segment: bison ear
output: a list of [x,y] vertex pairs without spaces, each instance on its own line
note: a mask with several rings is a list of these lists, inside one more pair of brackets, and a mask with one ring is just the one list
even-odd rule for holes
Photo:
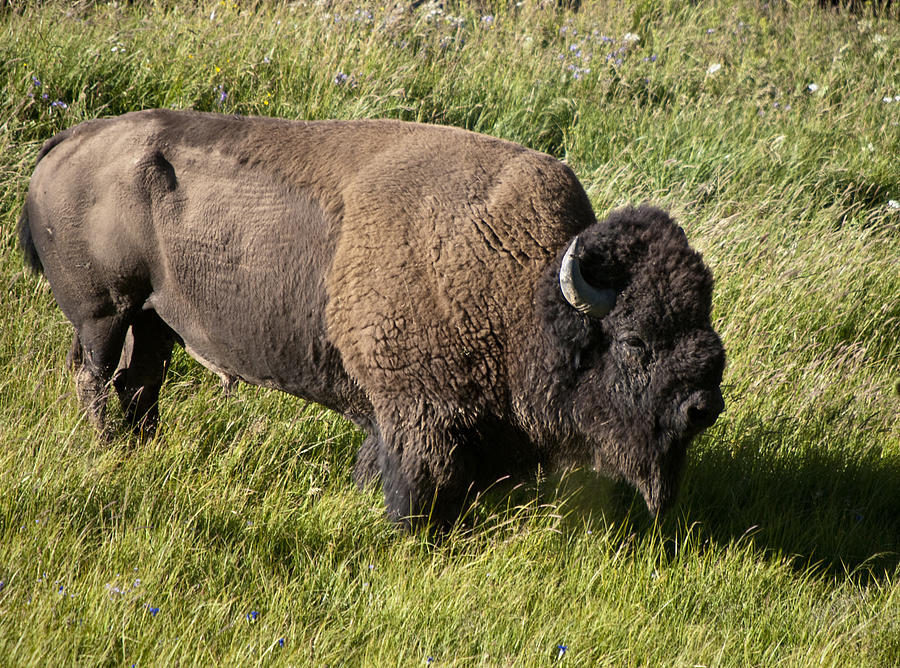
[[576,236],[569,245],[562,259],[559,271],[559,286],[563,296],[568,303],[579,312],[591,318],[600,319],[606,316],[614,307],[616,299],[616,291],[608,288],[600,289],[595,287],[588,283],[581,272],[581,261],[583,257],[583,243],[580,236]]

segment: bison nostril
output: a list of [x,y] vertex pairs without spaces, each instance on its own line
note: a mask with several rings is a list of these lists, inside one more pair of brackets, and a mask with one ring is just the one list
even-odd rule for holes
[[683,406],[683,414],[689,427],[704,428],[709,426],[713,423],[724,408],[724,403],[719,393],[712,394],[703,392],[695,394],[688,399]]
[[701,424],[707,422],[710,414],[710,409],[704,405],[695,404],[688,407],[687,415],[689,423],[693,425]]

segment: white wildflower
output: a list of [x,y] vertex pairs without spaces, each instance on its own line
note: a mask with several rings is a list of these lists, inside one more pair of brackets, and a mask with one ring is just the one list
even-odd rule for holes
[[623,41],[626,43],[636,43],[640,41],[640,36],[634,33],[628,32],[623,37]]
[[809,92],[814,93],[818,91],[819,90],[819,86],[815,83],[814,82],[808,84],[807,88]]
[[720,63],[711,63],[707,70],[707,74],[711,75],[717,73],[720,69],[721,71],[722,66]]
[[900,202],[899,202],[895,200],[890,200],[887,202],[887,206],[892,209],[900,209]]

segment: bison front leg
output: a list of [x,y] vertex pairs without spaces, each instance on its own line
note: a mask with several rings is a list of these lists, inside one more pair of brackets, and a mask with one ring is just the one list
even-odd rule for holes
[[454,435],[454,429],[437,430],[433,428],[426,431],[393,431],[381,441],[378,459],[388,518],[410,528],[430,524],[449,526],[459,519],[467,496],[472,478],[457,450],[466,448]]
[[383,447],[380,435],[373,427],[364,440],[357,454],[353,470],[353,479],[358,487],[362,490],[371,485],[377,484],[381,479],[380,453]]

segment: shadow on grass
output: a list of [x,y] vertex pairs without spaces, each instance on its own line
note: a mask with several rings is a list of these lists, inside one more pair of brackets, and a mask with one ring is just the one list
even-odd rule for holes
[[[896,572],[900,565],[900,456],[883,452],[884,435],[857,429],[856,435],[836,435],[824,427],[807,426],[789,419],[770,423],[717,426],[697,443],[691,455],[677,506],[659,521],[659,534],[673,546],[684,543],[686,532],[717,545],[748,541],[763,554],[787,558],[797,568],[840,579],[879,580]],[[565,475],[543,499],[562,499],[568,526],[575,530],[598,522],[620,527],[623,539],[653,531],[654,523],[639,494],[624,482],[611,483],[582,470]]]
[[[718,425],[696,444],[685,475],[678,505],[657,524],[661,537],[672,545],[683,544],[686,532],[713,546],[747,541],[763,554],[789,560],[798,569],[838,579],[881,580],[900,569],[900,456],[882,451],[886,436],[857,427],[847,428],[848,434],[830,424],[804,424],[787,418],[772,422],[753,421]],[[568,533],[614,525],[623,541],[654,530],[654,520],[647,512],[642,498],[628,484],[612,482],[587,471],[576,470],[538,482],[522,483],[500,482],[474,500],[453,531],[462,535],[511,531],[539,516]],[[437,531],[435,544],[446,543]]]
[[726,542],[745,537],[763,551],[790,557],[800,567],[841,577],[854,576],[881,578],[900,567],[900,457],[882,453],[883,435],[861,432],[854,440],[843,435],[838,437],[822,427],[810,427],[788,420],[745,425],[729,439],[730,448],[719,447],[713,437],[703,440],[685,475],[681,500],[675,511],[663,523],[664,534],[675,535],[687,524],[700,523],[703,532],[716,542]]
[[[900,455],[882,450],[888,436],[856,426],[842,429],[826,423],[806,424],[789,418],[771,422],[756,420],[718,424],[696,444],[689,459],[678,504],[658,525],[662,537],[679,544],[688,530],[716,546],[746,540],[762,553],[791,559],[795,567],[835,578],[882,579],[900,569]],[[544,516],[543,503],[552,508],[564,498],[561,511],[570,530],[577,531],[593,524],[620,525],[622,539],[652,530],[653,523],[640,496],[624,483],[613,483],[582,470],[557,478],[529,484],[499,484],[464,513],[462,531],[513,531],[532,515]],[[305,545],[335,544],[335,526],[354,527],[338,554],[360,546],[359,526],[366,526],[374,543],[382,543],[397,532],[385,521],[374,521],[370,502],[349,503],[357,516],[348,520],[346,497],[343,501],[316,521],[309,519],[319,513],[299,512],[299,517],[265,536],[266,546],[258,549],[276,562],[288,559]],[[258,492],[285,476],[327,487],[327,475],[300,456],[295,462],[290,453],[310,447],[301,443],[286,443],[277,458],[269,448],[247,447],[232,455],[234,472],[251,471]],[[206,513],[194,527],[201,541],[243,542],[248,536],[247,522],[225,511]],[[333,464],[336,488],[346,485],[353,451],[359,446],[359,433],[344,439],[325,438],[316,457]],[[201,469],[221,457],[221,437],[193,442],[185,468]],[[111,484],[106,493],[93,494],[88,505],[79,499],[71,509],[98,518],[123,494],[121,484]],[[122,452],[121,465],[126,467],[135,453]],[[128,518],[137,506],[114,511]],[[318,505],[301,494],[301,506]],[[351,490],[346,496],[355,500],[359,492]],[[156,473],[162,478],[171,463]],[[439,533],[435,544],[444,543]]]

